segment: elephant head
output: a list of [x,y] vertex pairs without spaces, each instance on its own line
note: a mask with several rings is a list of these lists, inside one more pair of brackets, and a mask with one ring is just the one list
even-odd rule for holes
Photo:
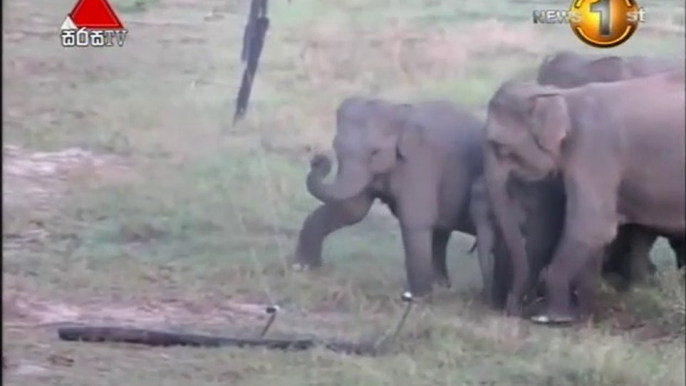
[[376,99],[356,98],[345,99],[336,112],[336,134],[332,144],[337,157],[338,169],[335,181],[329,184],[323,182],[331,168],[331,162],[325,156],[317,155],[312,159],[310,172],[307,179],[307,188],[312,195],[323,202],[334,202],[349,199],[362,193],[377,176],[389,173],[400,159],[409,155],[418,140],[417,131],[412,126],[405,123],[413,106],[405,104],[395,104]]
[[568,51],[562,51],[546,58],[538,69],[537,83],[544,85],[552,85],[562,88],[570,88],[577,87],[594,82],[612,82],[651,75],[674,68],[683,66],[683,59],[661,58],[638,56],[623,57],[619,56],[606,56],[584,55]]
[[539,181],[559,170],[562,145],[569,131],[571,123],[566,101],[563,95],[564,90],[521,82],[509,82],[502,85],[489,102],[486,132],[488,150],[495,158],[498,168],[503,168],[517,178],[526,181]]
[[528,281],[529,265],[522,234],[517,219],[516,206],[508,192],[513,179],[530,182],[543,180],[560,169],[562,146],[570,127],[570,121],[566,102],[560,89],[521,82],[507,82],[501,86],[489,102],[486,128],[485,171],[488,192],[496,220],[513,261],[514,277],[512,293],[516,299],[508,299],[509,312],[520,300]]

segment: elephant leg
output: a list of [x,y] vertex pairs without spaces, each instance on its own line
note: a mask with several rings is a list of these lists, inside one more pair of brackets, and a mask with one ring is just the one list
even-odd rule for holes
[[607,184],[601,184],[594,180],[578,181],[572,180],[565,183],[568,191],[568,196],[563,235],[546,274],[545,281],[548,299],[547,308],[543,314],[534,317],[533,321],[541,323],[563,323],[575,321],[576,317],[571,300],[572,281],[578,277],[595,256],[600,256],[604,252],[605,246],[613,240],[617,231],[616,215],[614,211],[616,203],[616,197],[612,194],[613,190],[595,191],[592,187],[606,188]]
[[492,293],[490,299],[494,307],[501,309],[505,307],[512,287],[513,279],[513,273],[512,264],[508,254],[508,250],[501,237],[497,237],[493,245],[492,254],[493,269],[492,282]]
[[541,275],[544,269],[550,262],[561,236],[565,215],[565,198],[564,193],[558,185],[562,185],[557,180],[552,179],[530,184],[519,194],[523,196],[519,199],[524,205],[523,232],[529,264],[530,273],[524,298],[530,301],[536,300],[542,294]]
[[549,264],[560,236],[560,231],[563,224],[552,224],[547,221],[542,221],[541,216],[528,218],[526,226],[527,233],[526,240],[526,246],[527,254],[529,259],[530,275],[525,292],[526,298],[531,301],[536,299],[541,289],[540,282],[541,274],[544,268]]
[[574,321],[576,317],[571,299],[573,279],[583,275],[583,271],[591,256],[598,255],[604,251],[602,247],[593,247],[580,239],[569,237],[563,237],[557,252],[544,277],[547,299],[547,308],[543,314],[534,317],[534,321],[542,323],[565,323]]
[[627,257],[631,252],[631,241],[632,235],[631,226],[626,225],[618,227],[618,233],[614,240],[606,247],[602,267],[602,275],[615,290],[622,291],[628,289],[630,282],[629,264],[627,264]]
[[434,273],[434,279],[437,283],[450,288],[451,283],[448,271],[446,258],[447,252],[447,246],[451,235],[451,231],[449,231],[434,229],[432,236],[432,253]]
[[[655,267],[650,259],[650,252],[657,238],[656,234],[639,229],[637,229],[631,241],[630,255],[628,256],[629,260],[629,283],[646,283],[653,272]],[[651,267],[653,270],[651,273]]]
[[343,227],[353,225],[361,221],[367,214],[373,202],[373,198],[365,194],[362,194],[348,200],[337,202],[322,204],[305,219],[300,232],[296,249],[293,260],[293,268],[300,269],[317,268],[322,265],[322,259],[321,255],[322,251],[323,241],[329,234]]
[[405,262],[407,273],[409,291],[418,296],[428,295],[431,291],[433,282],[434,272],[432,257],[432,228],[409,228],[406,226],[401,226],[402,237],[405,253]]
[[497,307],[496,292],[496,275],[494,258],[497,227],[492,216],[492,210],[488,196],[484,179],[481,178],[473,183],[470,191],[469,210],[470,219],[475,229],[475,247],[477,251],[479,265],[482,278],[483,297],[490,304]]
[[482,277],[483,293],[486,300],[493,305],[495,305],[495,290],[494,286],[496,281],[495,274],[494,250],[495,246],[495,232],[493,224],[485,224],[481,223],[476,225],[476,245],[480,269]]
[[622,291],[628,289],[631,284],[635,283],[646,282],[651,273],[651,267],[654,267],[650,259],[650,251],[657,237],[654,233],[647,231],[639,226],[629,225],[619,227],[617,236],[606,250],[605,262],[603,265],[603,273],[617,290]]

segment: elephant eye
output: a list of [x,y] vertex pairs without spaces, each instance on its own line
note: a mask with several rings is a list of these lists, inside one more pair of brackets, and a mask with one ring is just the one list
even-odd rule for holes
[[491,142],[491,145],[496,156],[499,159],[516,163],[520,163],[521,159],[516,153],[508,149],[508,147],[499,143]]
[[498,158],[504,158],[505,154],[505,150],[503,145],[499,143],[491,141],[490,146],[492,147],[493,151]]

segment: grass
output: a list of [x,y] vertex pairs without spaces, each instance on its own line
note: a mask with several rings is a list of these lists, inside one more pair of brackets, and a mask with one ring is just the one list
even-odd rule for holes
[[[397,226],[381,207],[360,224],[331,235],[324,248],[325,268],[320,273],[297,273],[286,269],[286,258],[292,252],[303,219],[318,203],[303,189],[308,160],[314,151],[328,151],[334,131],[334,109],[346,95],[365,94],[400,100],[448,98],[480,112],[499,82],[511,77],[530,77],[542,56],[561,48],[590,53],[565,27],[531,25],[529,11],[558,3],[515,1],[455,2],[444,0],[414,2],[349,0],[334,2],[306,0],[270,2],[271,25],[247,120],[233,128],[230,123],[240,67],[238,55],[247,2],[207,0],[199,3],[186,0],[113,1],[130,33],[123,49],[61,49],[55,31],[74,4],[66,0],[14,0],[6,4],[3,133],[6,142],[32,151],[54,152],[75,146],[110,160],[97,167],[76,167],[41,178],[7,177],[7,183],[20,199],[4,203],[3,309],[5,316],[3,351],[11,367],[4,379],[8,385],[147,385],[227,385],[315,385],[684,385],[683,288],[672,272],[673,256],[663,240],[652,253],[664,276],[657,285],[622,294],[603,293],[617,314],[596,325],[560,330],[537,327],[488,310],[478,301],[478,265],[470,253],[471,237],[455,234],[449,249],[453,289],[440,292],[431,303],[418,305],[392,354],[376,359],[343,356],[320,350],[289,354],[247,350],[143,349],[117,345],[82,345],[57,341],[53,328],[38,323],[66,319],[102,320],[104,313],[125,322],[229,333],[262,326],[261,315],[242,311],[241,304],[277,302],[286,310],[274,326],[274,333],[299,333],[360,338],[384,332],[401,311],[396,297],[405,280]],[[626,44],[609,52],[625,54],[683,55],[683,6],[675,1],[643,1],[649,20]],[[655,330],[666,331],[667,338],[645,338]]]

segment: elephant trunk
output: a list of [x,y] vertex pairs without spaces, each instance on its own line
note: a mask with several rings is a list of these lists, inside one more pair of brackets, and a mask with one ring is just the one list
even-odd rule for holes
[[491,202],[493,213],[503,238],[513,264],[514,274],[512,291],[517,295],[522,295],[516,293],[522,291],[525,283],[528,279],[529,266],[525,249],[524,240],[522,236],[515,209],[509,197],[507,189],[508,185],[509,171],[503,165],[499,165],[497,160],[491,149],[487,149],[485,153],[485,173],[487,184],[488,195]]
[[330,162],[328,158],[325,160],[326,166],[311,169],[307,179],[307,189],[314,197],[325,203],[341,201],[351,198],[358,195],[368,186],[372,179],[372,175],[367,166],[361,162],[351,161],[341,161],[339,158],[339,165],[336,180],[330,184],[322,182],[330,170]]

